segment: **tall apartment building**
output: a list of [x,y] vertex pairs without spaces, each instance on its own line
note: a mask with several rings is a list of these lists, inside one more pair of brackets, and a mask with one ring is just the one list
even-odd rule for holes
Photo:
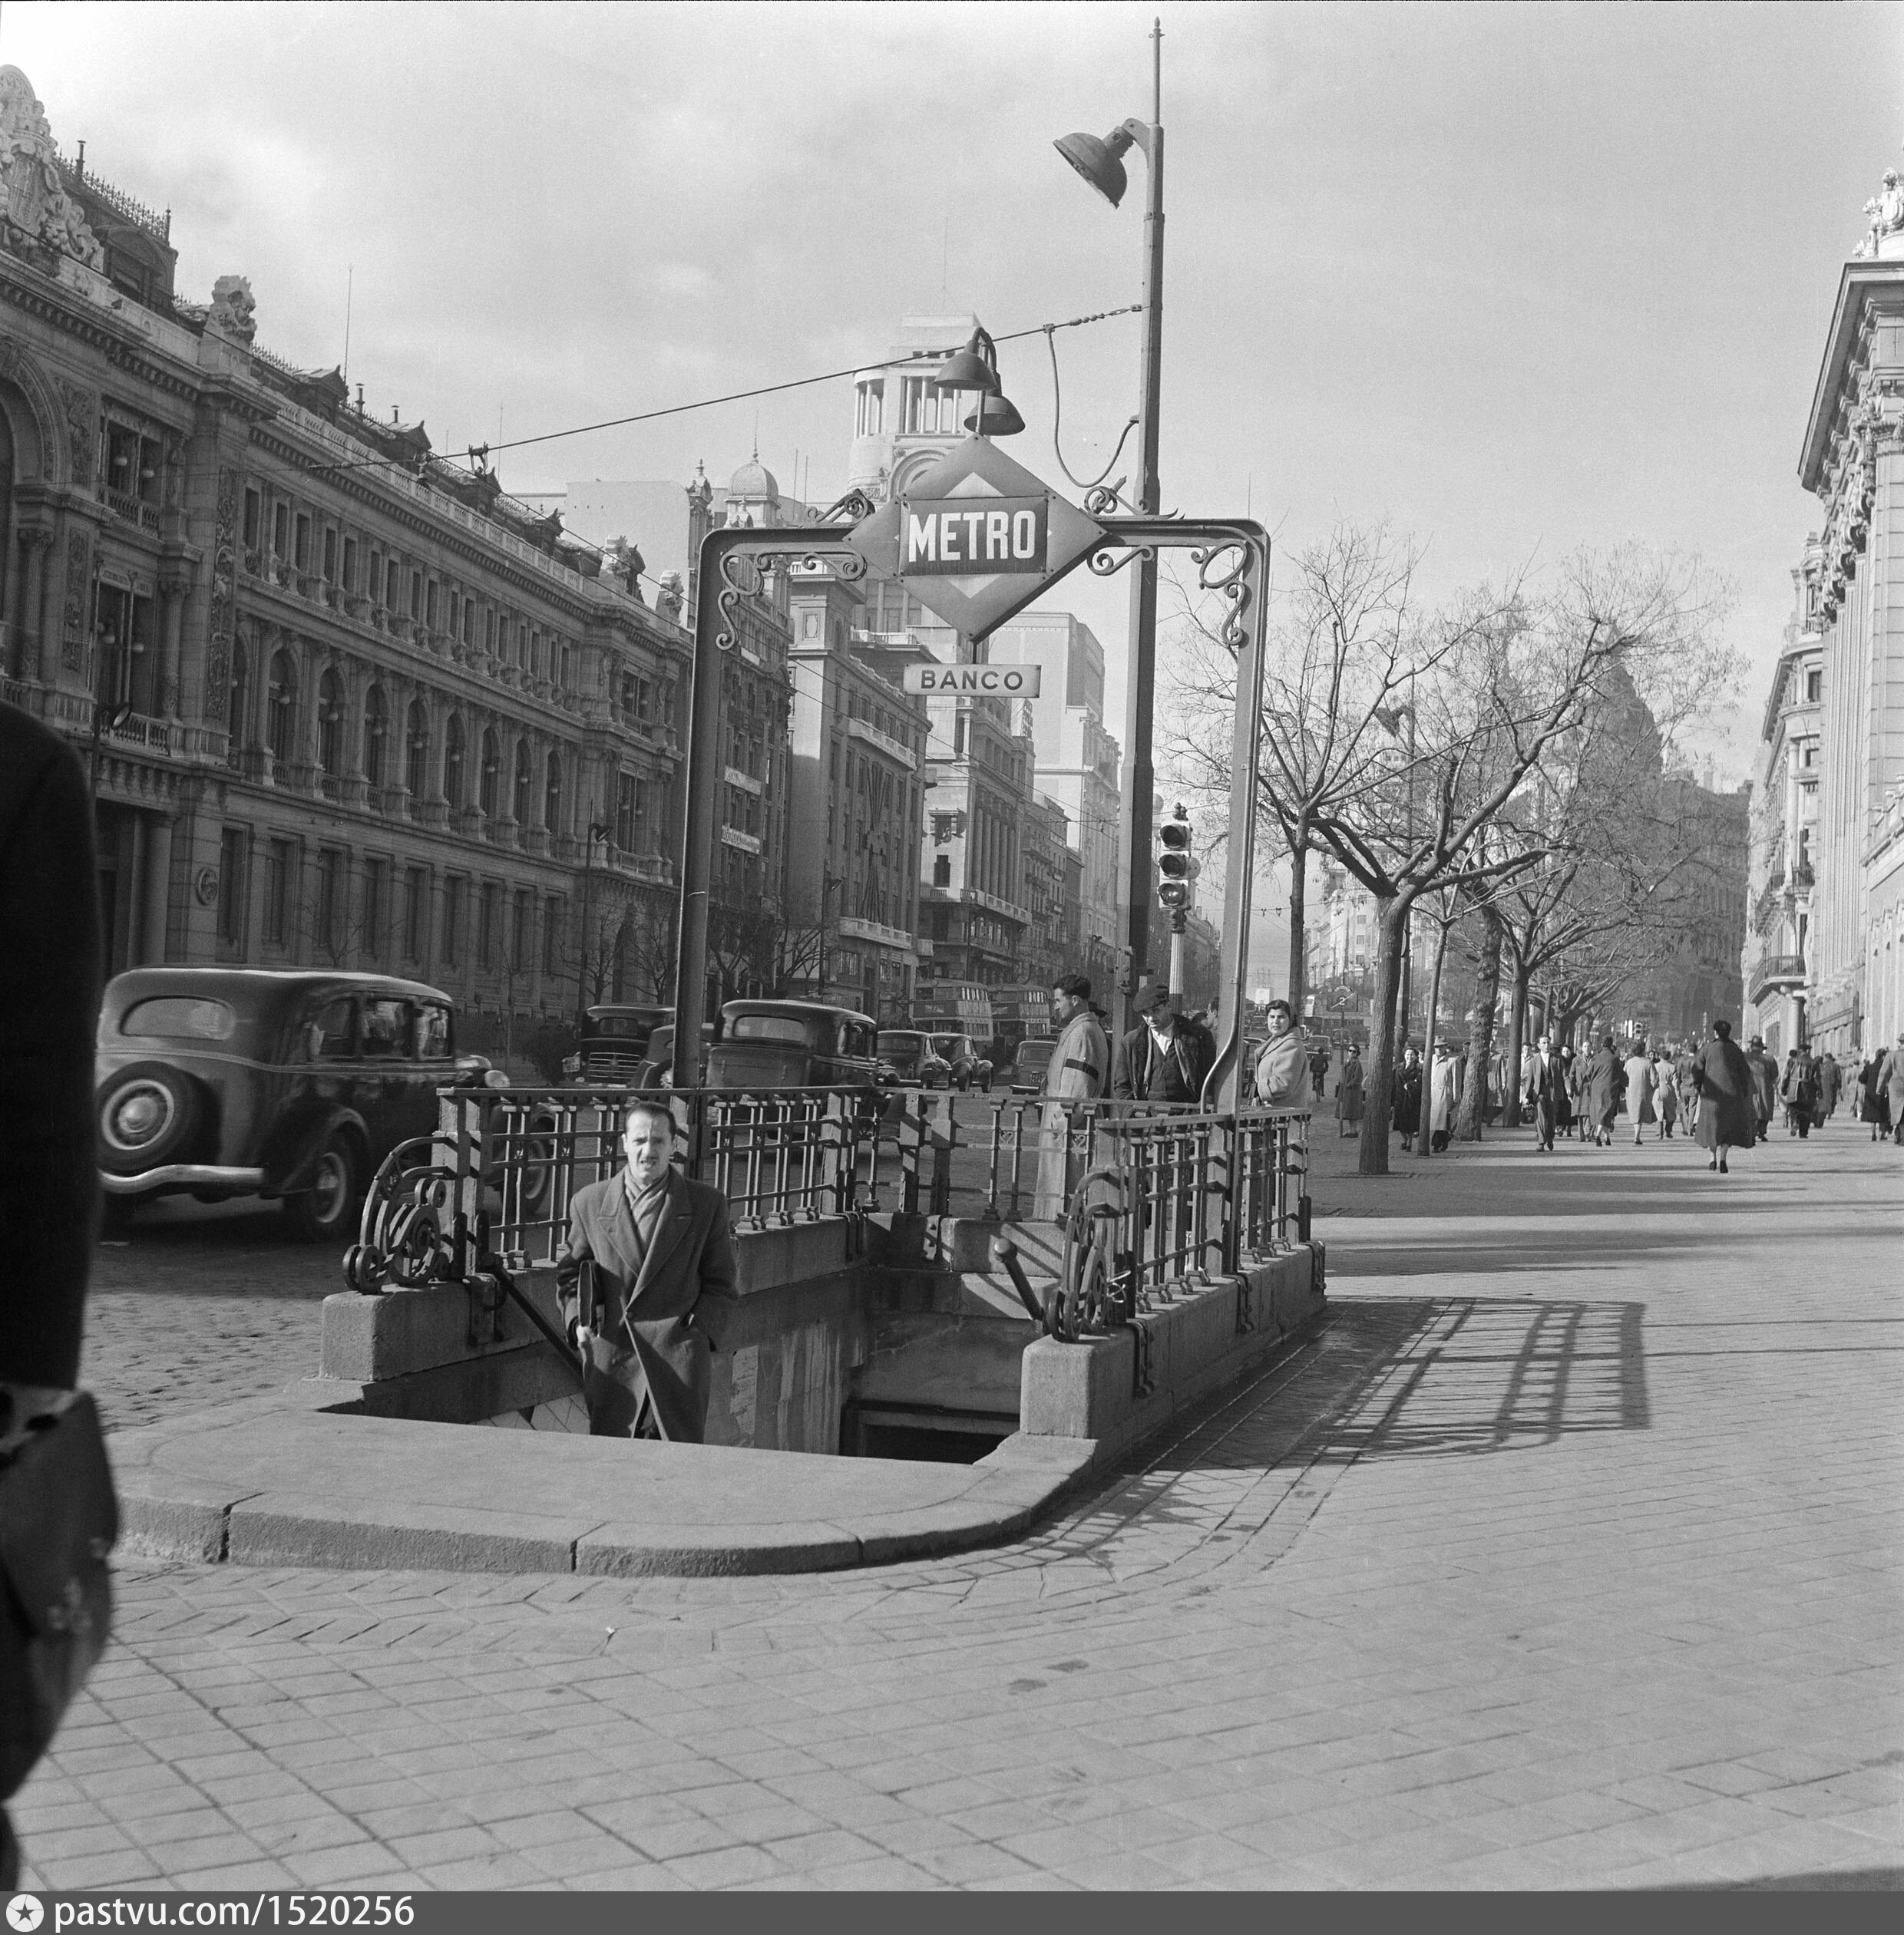
[[61,157],[25,75],[0,69],[0,585],[5,695],[69,735],[94,773],[108,962],[374,966],[431,979],[459,998],[475,1046],[503,1025],[568,1012],[578,993],[646,992],[642,933],[669,917],[687,637],[608,564],[503,493],[497,477],[438,460],[421,424],[381,423],[350,398],[340,372],[299,371],[258,346],[249,285],[225,276],[203,305],[176,296],[168,221]]

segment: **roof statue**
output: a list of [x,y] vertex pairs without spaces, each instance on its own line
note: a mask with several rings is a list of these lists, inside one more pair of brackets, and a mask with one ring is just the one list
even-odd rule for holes
[[248,278],[229,274],[218,278],[214,284],[207,327],[248,346],[256,335],[255,304]]
[[64,190],[58,154],[45,111],[23,72],[15,66],[0,68],[0,216],[12,239],[19,239],[79,261],[94,270],[104,270],[104,252],[78,206]]
[[645,570],[645,561],[638,548],[624,535],[610,538],[602,550],[602,572],[640,603],[643,602],[639,581]]
[[1887,240],[1904,231],[1904,191],[1897,169],[1886,170],[1880,194],[1866,202],[1863,210],[1869,222],[1866,233],[1854,251],[1854,259],[1867,259],[1884,254],[1904,253],[1904,246],[1893,243],[1887,248]]

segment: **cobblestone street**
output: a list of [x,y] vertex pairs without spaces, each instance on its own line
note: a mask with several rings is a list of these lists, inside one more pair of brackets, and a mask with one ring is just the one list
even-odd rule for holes
[[[1684,1142],[1536,1154],[1523,1133],[1377,1181],[1346,1175],[1352,1145],[1317,1144],[1332,1309],[1324,1331],[1016,1545],[953,1560],[807,1577],[710,1582],[276,1571],[126,1563],[117,1641],[18,1805],[30,1878],[51,1887],[163,1882],[187,1887],[1625,1886],[1790,1880],[1896,1886],[1904,1865],[1904,1619],[1899,1530],[1904,1438],[1896,1405],[1904,1164],[1843,1122],[1806,1144],[1775,1141],[1716,1178]],[[307,1369],[324,1276],[289,1247],[270,1296],[242,1293],[243,1242],[208,1283],[127,1288],[121,1273],[148,1247],[107,1253],[92,1319],[89,1371],[121,1422],[214,1349],[187,1334],[208,1313],[251,1386]],[[160,1359],[111,1332],[155,1313]]]

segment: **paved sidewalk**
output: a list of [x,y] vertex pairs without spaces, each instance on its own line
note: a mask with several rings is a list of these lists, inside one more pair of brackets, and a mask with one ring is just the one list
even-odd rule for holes
[[1522,1134],[1381,1180],[1318,1179],[1334,1313],[1321,1336],[1014,1547],[955,1559],[788,1579],[633,1581],[125,1565],[117,1643],[17,1808],[31,1877],[47,1886],[409,1887],[1648,1885],[1789,1879],[1896,1886],[1904,1868],[1904,1423],[1898,1405],[1904,1160],[1846,1124],[1741,1156],[1721,1180],[1683,1143],[1536,1154]]

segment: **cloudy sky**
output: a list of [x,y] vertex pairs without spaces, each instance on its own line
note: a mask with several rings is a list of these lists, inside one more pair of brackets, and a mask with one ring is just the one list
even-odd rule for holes
[[[1755,660],[1749,699],[1714,745],[1724,771],[1744,777],[1800,543],[1819,519],[1794,470],[1840,266],[1903,132],[1904,13],[1894,8],[1163,5],[1169,196],[1163,470],[1165,506],[1215,513],[1251,507],[1291,547],[1343,518],[1390,520],[1428,545],[1432,591],[1630,535],[1701,552],[1737,584],[1734,638]],[[1150,5],[44,5],[4,0],[0,56],[28,72],[66,150],[85,140],[89,168],[172,216],[181,292],[203,299],[222,272],[252,279],[263,344],[303,365],[343,357],[347,278],[353,282],[349,370],[374,410],[425,419],[439,451],[521,437],[853,365],[883,354],[902,314],[958,306],[1000,333],[1133,302],[1141,293],[1142,160],[1120,211],[1092,196],[1051,150],[1053,136],[1149,112]],[[841,382],[502,454],[505,484],[525,491],[582,478],[726,477],[750,450],[822,502],[842,485],[852,396]],[[1092,471],[1135,405],[1138,322],[1129,318],[1061,335],[1066,457]],[[1051,381],[1039,338],[1005,350],[1005,386],[1029,421],[1013,454],[1053,479]],[[1122,588],[1080,584],[1070,599],[1122,657]]]

